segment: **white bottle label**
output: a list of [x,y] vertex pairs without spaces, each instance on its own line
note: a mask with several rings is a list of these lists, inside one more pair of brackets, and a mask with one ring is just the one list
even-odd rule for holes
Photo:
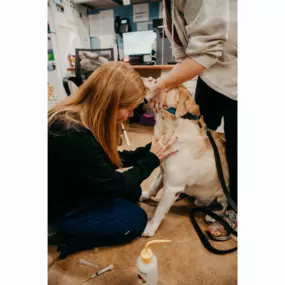
[[147,274],[142,272],[139,270],[138,271],[138,284],[141,285],[145,285],[147,284],[146,277],[147,279]]

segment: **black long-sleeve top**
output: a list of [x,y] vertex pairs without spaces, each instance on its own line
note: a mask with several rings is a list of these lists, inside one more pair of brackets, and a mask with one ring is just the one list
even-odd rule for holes
[[152,172],[160,163],[159,159],[153,153],[149,152],[150,144],[144,147],[140,147],[133,151],[125,151],[119,152],[120,157],[124,167],[134,166],[127,171],[121,172],[116,171],[117,167],[113,165],[101,146],[91,132],[87,129],[83,127],[75,128],[67,128],[63,123],[55,121],[48,129],[48,201],[49,219],[59,216],[67,211],[71,210],[82,201],[99,198],[119,198],[133,200],[137,200],[141,194],[141,189],[140,185]]

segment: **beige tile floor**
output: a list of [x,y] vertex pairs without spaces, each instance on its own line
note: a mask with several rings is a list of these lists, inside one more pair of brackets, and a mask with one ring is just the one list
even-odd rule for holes
[[[172,239],[172,244],[157,245],[152,248],[158,258],[159,280],[159,284],[172,285],[232,285],[237,284],[237,253],[233,253],[225,255],[215,255],[209,252],[204,248],[196,234],[188,217],[188,211],[190,204],[186,199],[176,203],[167,215],[161,226],[157,232],[154,238],[163,239]],[[102,268],[110,264],[114,264],[114,270],[86,283],[86,284],[109,285],[133,285],[138,284],[136,276],[136,260],[145,243],[151,239],[140,238],[127,245],[115,247],[100,248],[96,254],[91,250],[82,252],[78,254],[68,257],[66,260],[58,262],[48,270],[48,285],[61,285],[66,284],[70,285],[81,284],[89,275],[93,274],[95,270],[79,264],[79,260],[83,258],[91,262],[97,263]],[[123,145],[124,148],[130,149],[147,144],[151,140],[152,128],[146,127],[128,127],[128,133],[132,146]],[[157,203],[152,201],[150,204],[141,204],[150,217],[154,214]],[[237,242],[231,241],[219,243],[212,243],[217,247],[223,249],[229,248],[235,246]],[[48,251],[48,258],[50,263],[56,256],[55,248],[50,247]],[[145,191],[149,186],[153,177],[154,173],[141,185]],[[199,220],[202,227],[206,226],[201,216]]]

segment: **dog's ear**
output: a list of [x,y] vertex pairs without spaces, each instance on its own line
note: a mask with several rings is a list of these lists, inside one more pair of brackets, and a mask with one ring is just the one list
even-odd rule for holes
[[195,103],[193,104],[189,101],[191,100],[189,100],[185,102],[185,104],[187,112],[189,112],[194,115],[199,116],[200,114],[200,109],[198,105]]
[[182,116],[187,113],[187,107],[186,103],[188,102],[190,96],[187,89],[183,87],[179,87],[177,90],[179,94],[176,110],[175,116],[177,117],[177,118]]
[[178,118],[182,116],[186,113],[187,113],[186,107],[185,106],[185,102],[181,100],[179,100],[178,105],[176,109],[175,116]]
[[185,87],[179,87],[179,92],[183,94],[184,93],[183,97],[184,95],[184,97],[188,96],[187,97],[184,102],[185,107],[186,111],[186,112],[184,113],[189,112],[194,115],[199,116],[200,114],[200,109],[198,105],[196,103],[193,97]]

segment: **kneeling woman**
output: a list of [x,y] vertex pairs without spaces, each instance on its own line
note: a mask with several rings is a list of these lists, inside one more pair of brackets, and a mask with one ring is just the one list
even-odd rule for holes
[[[133,115],[133,111],[142,101],[146,94],[146,90],[140,76],[127,64],[120,62],[113,62],[105,64],[95,71],[72,96],[68,97],[49,111],[48,123],[48,223],[50,227],[63,235],[66,243],[66,254],[98,246],[121,244],[128,242],[141,235],[147,223],[147,214],[136,204],[142,192],[140,185],[166,157],[174,153],[170,148],[176,138],[172,137],[166,141],[162,139],[153,139],[151,144],[138,148],[134,151],[117,152],[121,123]],[[117,171],[118,168],[134,166],[130,169],[121,173]]]

